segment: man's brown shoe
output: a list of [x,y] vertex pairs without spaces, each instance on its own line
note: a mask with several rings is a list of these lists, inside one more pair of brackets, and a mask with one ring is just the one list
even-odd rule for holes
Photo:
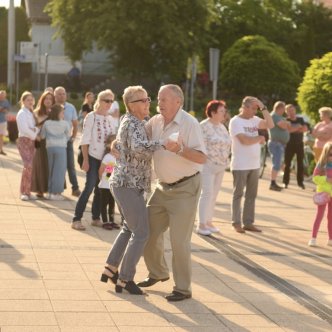
[[236,232],[241,233],[245,233],[245,231],[241,226],[240,224],[234,224],[233,227]]
[[262,232],[262,230],[261,230],[252,224],[248,225],[243,226],[243,230],[244,230],[255,232]]
[[79,197],[81,193],[82,192],[78,189],[74,190],[72,190],[72,196]]

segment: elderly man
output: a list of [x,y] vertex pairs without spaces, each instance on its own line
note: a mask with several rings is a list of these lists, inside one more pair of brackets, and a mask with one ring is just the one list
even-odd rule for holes
[[77,112],[74,105],[67,102],[67,95],[66,90],[62,87],[58,87],[54,89],[54,94],[56,103],[61,104],[64,108],[64,120],[68,122],[71,132],[71,136],[67,144],[67,169],[70,181],[72,185],[72,195],[78,197],[81,193],[79,189],[76,173],[75,167],[74,156],[73,143],[76,137],[78,129],[78,121]]
[[[265,143],[265,137],[258,134],[258,129],[266,129],[273,128],[273,121],[268,111],[261,101],[254,97],[247,96],[243,100],[240,110],[240,114],[233,117],[230,122],[230,133],[232,140],[232,149],[231,168],[233,176],[232,224],[234,228],[238,233],[245,233],[245,230],[257,232],[262,232],[254,225],[255,213],[255,201],[257,194],[259,176],[260,160],[260,144]],[[244,192],[244,188],[246,188],[243,213],[241,217],[241,202]],[[262,111],[263,119],[256,116],[257,108]],[[240,226],[243,222],[243,227]]]
[[138,284],[139,287],[149,287],[160,281],[165,281],[169,279],[169,272],[164,255],[164,233],[169,227],[171,245],[173,254],[172,263],[175,286],[172,293],[166,296],[167,301],[180,301],[191,297],[191,238],[201,186],[200,175],[202,164],[206,162],[205,148],[201,130],[198,121],[182,109],[184,99],[182,90],[178,85],[169,85],[161,86],[158,96],[158,104],[160,113],[149,120],[146,127],[148,133],[153,140],[163,140],[172,139],[178,142],[175,146],[173,152],[162,150],[155,151],[153,155],[154,167],[158,180],[157,186],[148,202],[150,234],[144,252],[144,257],[149,273],[148,278]]
[[276,183],[277,175],[281,168],[285,152],[285,148],[289,140],[290,136],[289,129],[290,131],[290,123],[283,116],[285,109],[285,103],[281,101],[277,101],[274,105],[271,115],[274,123],[274,127],[269,130],[270,134],[270,139],[268,145],[269,151],[271,155],[272,159],[271,178],[270,190],[277,191],[281,191],[283,188]]
[[7,99],[6,98],[6,91],[4,90],[0,90],[0,154],[2,155],[6,155],[6,154],[3,150],[3,138],[6,134],[7,130],[6,113],[9,111],[10,105]]

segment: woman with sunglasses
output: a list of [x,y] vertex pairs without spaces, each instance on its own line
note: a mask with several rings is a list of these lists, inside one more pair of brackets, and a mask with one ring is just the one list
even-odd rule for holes
[[[107,259],[107,265],[101,277],[101,281],[106,282],[110,279],[116,285],[115,290],[120,293],[124,289],[131,294],[140,295],[144,294],[134,281],[136,266],[141,256],[149,234],[148,214],[144,197],[144,192],[150,192],[151,180],[151,162],[153,152],[160,149],[171,149],[173,144],[177,143],[168,142],[165,146],[159,141],[152,141],[148,139],[144,124],[144,119],[149,116],[150,100],[145,89],[140,86],[131,86],[124,89],[123,100],[127,111],[121,122],[116,141],[116,147],[120,154],[110,179],[111,190],[125,220],[122,230],[118,235],[115,241]],[[120,273],[117,271],[121,263]]]
[[94,195],[92,205],[92,226],[102,227],[103,225],[100,219],[100,198],[98,185],[99,181],[99,176],[98,172],[105,149],[105,143],[109,135],[115,134],[115,129],[108,111],[114,99],[114,93],[109,89],[100,92],[94,105],[94,111],[87,114],[84,121],[82,136],[80,143],[83,155],[83,160],[82,169],[86,174],[86,181],[85,186],[77,202],[72,224],[72,228],[76,230],[85,230],[85,226],[81,222],[87,203],[92,192],[94,189]]

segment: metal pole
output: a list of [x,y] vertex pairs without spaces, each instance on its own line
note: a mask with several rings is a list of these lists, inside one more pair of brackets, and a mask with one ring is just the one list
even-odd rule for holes
[[196,56],[193,56],[192,63],[192,73],[191,78],[190,95],[190,111],[194,111],[194,86],[196,75]]
[[37,69],[37,90],[40,91],[41,81],[41,62],[40,47],[40,43],[38,43],[38,56],[37,67],[36,65]]
[[15,47],[15,15],[14,0],[10,0],[8,12],[8,50],[7,61],[8,65],[7,70],[7,85],[10,91],[10,101],[12,105],[12,97],[13,87],[15,75],[15,65],[14,61]]
[[185,94],[184,109],[188,111],[188,107],[189,91],[190,84],[189,81],[191,74],[190,59],[188,58],[187,62],[186,75],[185,90]]
[[20,60],[16,61],[16,98],[15,103],[17,103],[19,99],[19,73],[20,61],[18,61]]
[[213,79],[213,100],[216,100],[217,98],[217,82],[219,82],[215,79],[214,81]]
[[45,76],[44,89],[46,89],[48,85],[48,53],[45,53]]

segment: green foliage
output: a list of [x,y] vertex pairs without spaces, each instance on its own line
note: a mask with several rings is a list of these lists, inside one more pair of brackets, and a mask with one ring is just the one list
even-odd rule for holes
[[319,121],[319,117],[318,108],[325,106],[332,107],[332,52],[326,54],[320,59],[316,59],[312,60],[310,65],[306,71],[302,82],[299,87],[298,92],[297,99],[302,111],[317,122]]
[[179,80],[185,75],[187,58],[194,53],[198,53],[206,47],[204,36],[207,34],[207,24],[210,17],[210,4],[212,0],[171,0],[167,1],[151,0],[132,1],[114,0],[102,0],[98,1],[82,0],[52,0],[48,5],[47,10],[64,41],[67,54],[72,60],[79,60],[84,52],[90,50],[96,41],[99,48],[104,48],[110,51],[110,60],[117,73],[133,78],[153,78],[166,81],[170,78]]
[[248,36],[242,38],[236,42],[227,50],[222,58],[221,65],[221,85],[223,93],[231,97],[250,95],[256,96],[267,102],[275,101],[280,99],[289,102],[293,101],[296,94],[296,89],[300,81],[299,70],[297,65],[294,61],[290,60],[287,54],[282,48],[260,36]]
[[213,37],[213,46],[221,49],[221,53],[225,52],[235,41],[244,36],[249,35],[260,35],[284,48],[293,60],[297,62],[303,72],[313,57],[321,56],[328,51],[332,49],[332,10],[312,0],[303,1],[291,0],[243,0],[239,1],[229,0],[215,0],[216,6],[216,13],[219,19],[212,21],[211,30]]

